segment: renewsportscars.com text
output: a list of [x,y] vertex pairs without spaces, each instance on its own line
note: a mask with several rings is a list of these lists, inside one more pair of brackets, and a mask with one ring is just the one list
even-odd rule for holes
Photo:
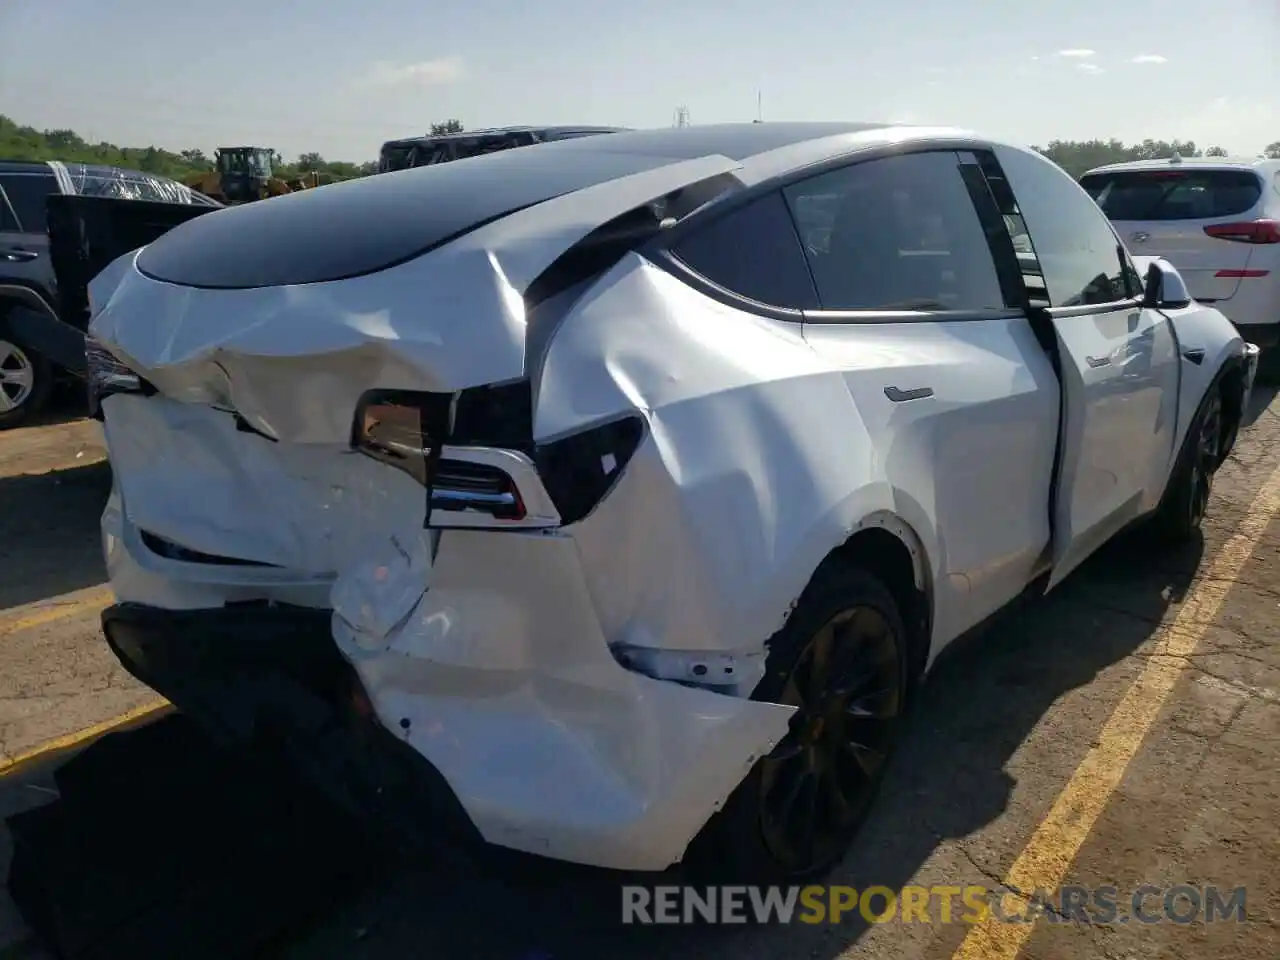
[[1045,922],[1078,924],[1236,922],[1246,921],[1246,889],[1183,885],[1165,886],[1144,885],[1125,892],[1114,886],[1065,886],[1057,890],[1022,896],[981,886],[908,886],[896,891],[882,885],[859,889],[850,886],[811,886],[801,887],[746,887],[623,886],[622,891],[622,922],[629,924],[758,923],[839,923],[860,917],[871,924],[891,922],[944,924],[1013,923]]

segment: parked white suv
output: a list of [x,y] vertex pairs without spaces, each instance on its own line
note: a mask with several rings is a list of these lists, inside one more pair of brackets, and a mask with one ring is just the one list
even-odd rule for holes
[[1171,262],[1178,270],[1195,300],[1214,305],[1237,326],[1245,340],[1266,348],[1280,343],[1280,160],[1262,159],[1174,158],[1108,165],[1085,173],[1080,182],[1109,217],[1134,256],[1160,256]]

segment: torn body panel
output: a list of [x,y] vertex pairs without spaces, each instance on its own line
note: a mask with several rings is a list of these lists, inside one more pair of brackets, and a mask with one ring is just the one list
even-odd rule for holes
[[[102,403],[117,480],[103,522],[111,579],[119,600],[175,610],[260,598],[333,609],[333,638],[361,678],[377,716],[442,773],[480,833],[491,842],[539,854],[617,868],[661,869],[680,859],[688,843],[755,762],[785,735],[793,709],[652,679],[622,666],[610,651],[586,583],[579,546],[568,533],[423,530],[423,491],[409,476],[347,449],[269,441],[235,429],[228,415],[204,406],[182,404],[164,397],[111,396]],[[224,566],[158,556],[140,534],[146,533],[205,552],[255,562]]]
[[[1012,376],[1024,338],[1012,326],[952,367],[973,372],[937,381],[944,403],[905,412],[885,398],[875,364],[895,355],[902,369],[946,366],[957,340],[914,340],[926,326],[866,331],[858,343],[832,344],[794,324],[760,318],[713,302],[637,254],[625,256],[561,316],[544,349],[531,428],[537,446],[631,414],[644,417],[644,437],[612,488],[583,519],[556,530],[424,530],[426,495],[418,480],[330,438],[336,429],[277,430],[278,441],[238,429],[231,413],[164,395],[108,397],[102,409],[118,480],[104,521],[112,579],[121,600],[179,608],[261,597],[333,609],[333,639],[361,677],[376,715],[443,774],[483,836],[506,846],[599,865],[662,868],[673,861],[755,762],[785,735],[793,709],[748,699],[764,672],[766,647],[823,558],[868,525],[886,529],[909,547],[923,594],[938,590],[935,636],[947,639],[968,616],[969,569],[950,559],[969,555],[941,543],[933,512],[954,501],[932,489],[921,464],[936,454],[959,470],[974,438],[954,434],[984,381],[988,394],[1019,382],[1024,420],[1055,416],[1050,391],[1032,375]],[[242,358],[223,348],[231,398],[266,383],[308,415],[324,396],[335,426],[357,406],[325,389],[337,379],[355,378],[338,356]],[[139,530],[196,551],[270,566],[226,565],[156,556]],[[1028,431],[997,431],[1006,408],[991,407],[974,428],[994,442],[986,462],[997,462],[1004,442],[1030,443]],[[1045,535],[1015,526],[1010,537]],[[164,364],[142,372],[163,381]],[[1037,546],[1019,541],[1018,558]]]
[[[1050,537],[1046,495],[1052,476],[1059,389],[1048,359],[1022,315],[956,323],[794,324],[757,317],[711,300],[636,254],[617,264],[563,319],[547,352],[535,427],[537,437],[554,436],[629,409],[644,409],[652,431],[606,506],[574,527],[606,634],[612,642],[643,648],[754,653],[778,629],[821,560],[860,530],[879,525],[901,540],[913,558],[918,590],[933,601],[931,653],[1024,590]],[[893,403],[886,389],[924,385],[931,391],[923,400]]]

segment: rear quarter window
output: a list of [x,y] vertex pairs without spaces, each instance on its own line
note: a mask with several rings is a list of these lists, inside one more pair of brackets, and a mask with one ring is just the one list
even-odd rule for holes
[[818,305],[817,296],[797,231],[781,193],[772,192],[712,220],[674,247],[672,252],[685,266],[718,287],[761,304],[797,310],[815,309]]
[[1245,170],[1178,170],[1161,169],[1149,171],[1126,171],[1085,175],[1080,183],[1111,220],[1144,221],[1214,219],[1241,215],[1253,209],[1262,196],[1263,184],[1253,172]]

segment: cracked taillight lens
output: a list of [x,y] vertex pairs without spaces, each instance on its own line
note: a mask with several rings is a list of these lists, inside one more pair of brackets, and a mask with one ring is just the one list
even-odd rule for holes
[[100,403],[107,396],[124,393],[150,393],[154,392],[140,376],[117,358],[101,343],[92,337],[85,337],[86,382],[90,416],[102,420]]
[[443,457],[444,444],[452,438],[451,420],[454,412],[453,395],[398,391],[374,391],[367,395],[358,407],[352,445],[364,454],[411,475],[426,488],[428,505],[427,523],[434,512],[477,513],[502,521],[520,521],[526,517],[525,506],[515,481],[501,468],[488,464]]

